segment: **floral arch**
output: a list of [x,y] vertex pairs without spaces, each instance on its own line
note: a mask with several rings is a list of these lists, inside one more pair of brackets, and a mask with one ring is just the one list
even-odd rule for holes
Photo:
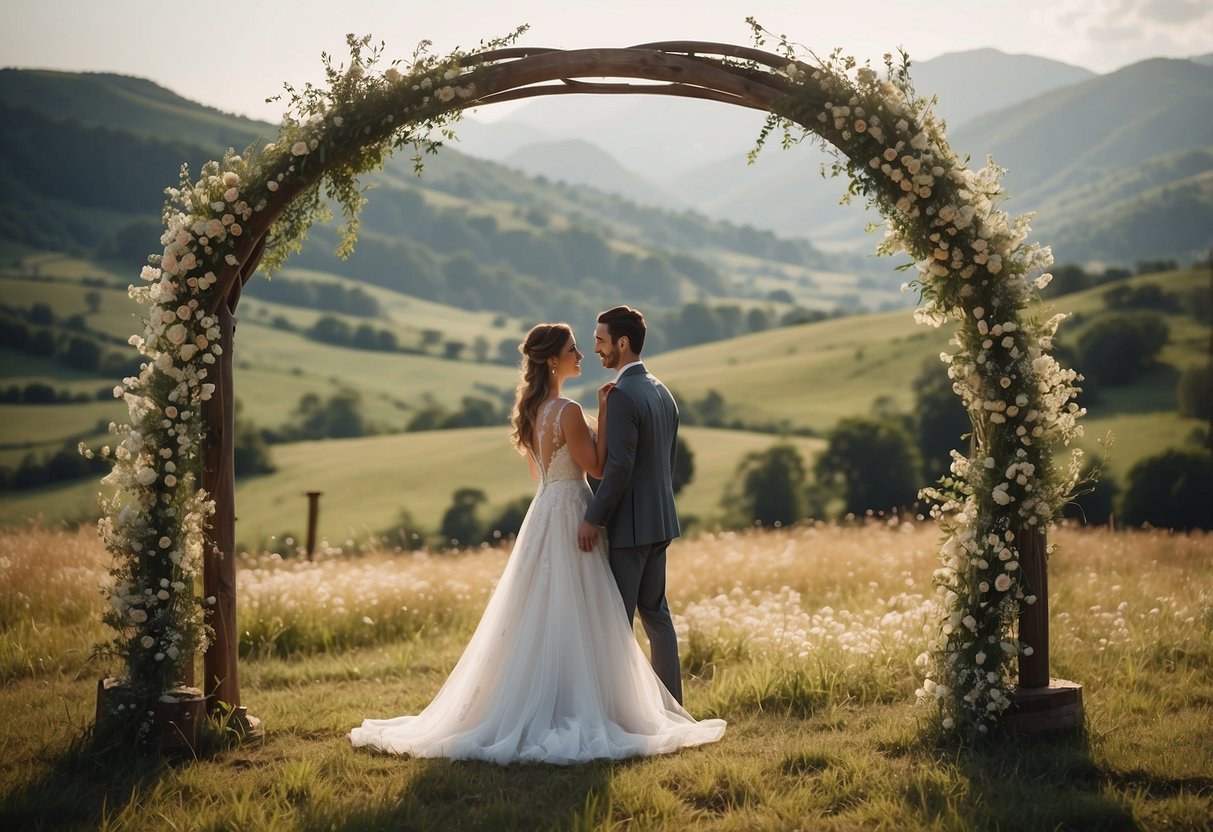
[[[916,263],[917,320],[935,326],[954,321],[953,351],[940,356],[973,422],[971,454],[955,456],[950,477],[923,492],[944,535],[937,582],[940,619],[923,655],[920,696],[932,703],[942,729],[965,734],[988,732],[1023,692],[1048,692],[1045,534],[1076,480],[1079,450],[1065,466],[1054,465],[1052,449],[1081,435],[1075,372],[1062,369],[1049,353],[1060,316],[1036,318],[1028,310],[1049,275],[1029,279],[1052,263],[1049,250],[1027,242],[1028,222],[998,210],[1000,169],[969,170],[951,149],[927,102],[914,96],[906,61],[885,60],[887,77],[836,52],[825,60],[803,60],[784,38],[775,52],[763,51],[765,31],[752,21],[756,47],[686,41],[569,51],[514,46],[523,29],[473,50],[435,58],[422,45],[409,62],[377,70],[382,47],[350,36],[351,63],[337,67],[325,56],[328,87],[290,90],[291,105],[275,142],[205,164],[196,182],[184,171],[164,210],[163,254],[151,256],[130,296],[147,307],[146,330],[130,340],[146,358],[140,373],[114,389],[128,404],[131,424],[115,428],[116,442],[100,528],[115,563],[106,621],[117,633],[105,649],[125,663],[127,675],[98,718],[106,727],[147,736],[158,699],[192,678],[194,652],[205,649],[205,688],[219,701],[239,706],[235,618],[232,319],[243,286],[258,267],[273,271],[298,247],[329,200],[342,206],[346,222],[340,253],[351,251],[363,200],[357,179],[404,145],[414,149],[417,168],[467,107],[542,95],[574,93],[639,93],[695,97],[769,112],[758,146],[778,129],[785,146],[811,135],[836,153],[835,171],[850,177],[849,191],[881,210],[887,229],[881,253],[907,252]],[[641,86],[584,78],[658,81]]]

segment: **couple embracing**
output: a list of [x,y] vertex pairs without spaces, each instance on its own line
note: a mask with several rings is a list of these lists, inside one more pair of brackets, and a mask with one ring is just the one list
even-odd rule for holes
[[[596,759],[659,754],[718,740],[726,729],[723,719],[696,721],[683,709],[677,640],[665,596],[666,548],[679,531],[672,486],[678,415],[672,395],[639,361],[647,328],[640,312],[623,305],[603,312],[597,319],[594,351],[617,378],[599,388],[597,431],[591,431],[578,403],[561,395],[562,383],[579,375],[582,355],[567,323],[534,326],[521,345],[521,372],[512,419],[514,445],[529,458],[540,482],[504,571],[463,654],[433,701],[419,715],[366,721],[349,733],[352,744],[413,756],[570,764]],[[637,610],[650,641],[651,666],[633,636],[632,621]],[[592,492],[586,474],[601,482]]]

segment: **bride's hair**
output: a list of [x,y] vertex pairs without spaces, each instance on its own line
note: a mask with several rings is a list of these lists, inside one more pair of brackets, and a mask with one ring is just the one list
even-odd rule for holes
[[559,355],[573,336],[572,328],[566,323],[540,324],[533,327],[518,347],[521,354],[520,373],[511,420],[513,442],[519,453],[524,454],[531,448],[539,406],[549,395],[551,374],[548,365],[548,359]]

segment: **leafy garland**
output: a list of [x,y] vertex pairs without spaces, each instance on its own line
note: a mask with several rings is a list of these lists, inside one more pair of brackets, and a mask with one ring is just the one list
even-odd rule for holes
[[[1049,527],[1077,477],[1078,450],[1067,473],[1054,469],[1050,449],[1080,436],[1074,371],[1063,370],[1048,353],[1060,315],[1043,321],[1023,315],[1049,277],[1027,278],[1052,262],[1048,250],[1027,243],[1027,218],[1010,219],[998,208],[1000,169],[967,170],[945,142],[943,126],[913,92],[905,59],[897,66],[887,57],[888,80],[836,52],[827,60],[808,65],[782,37],[788,95],[776,104],[758,143],[782,125],[785,145],[800,140],[791,132],[797,124],[840,153],[832,172],[850,176],[850,190],[881,210],[889,229],[880,252],[908,251],[917,262],[918,320],[936,326],[959,321],[953,352],[941,355],[973,422],[974,453],[954,456],[951,478],[924,492],[946,537],[936,578],[943,608],[938,634],[920,660],[927,674],[919,695],[937,704],[943,728],[986,732],[1010,703],[1011,661],[1025,647],[1010,635],[1020,604],[1035,600],[1020,575],[1017,532]],[[351,251],[364,198],[357,177],[380,166],[392,151],[409,144],[418,171],[460,115],[463,101],[475,97],[476,67],[464,68],[465,51],[437,59],[423,41],[409,63],[375,71],[383,47],[349,36],[350,65],[337,67],[324,55],[328,88],[287,89],[289,108],[275,142],[206,164],[195,182],[183,167],[180,187],[167,190],[162,254],[153,255],[129,295],[148,309],[144,333],[129,340],[148,360],[114,391],[128,406],[130,425],[110,425],[119,442],[101,451],[113,463],[99,531],[114,560],[106,621],[117,635],[96,651],[122,660],[126,671],[106,721],[108,727],[148,737],[156,700],[172,697],[187,661],[209,641],[204,610],[216,601],[197,594],[206,525],[214,507],[201,488],[203,405],[215,391],[207,376],[223,351],[214,306],[221,275],[247,266],[254,256],[243,226],[273,219],[259,266],[270,273],[300,248],[313,221],[328,219],[328,204],[340,204],[345,223],[339,253]],[[476,51],[509,45],[524,27]],[[765,32],[751,20],[759,46]]]
[[[357,176],[380,167],[392,150],[411,145],[419,172],[425,155],[436,151],[461,113],[457,100],[473,96],[475,72],[461,69],[462,51],[440,58],[428,54],[429,42],[422,42],[406,66],[394,61],[384,72],[374,71],[383,47],[349,35],[350,64],[337,67],[324,55],[327,88],[286,89],[290,104],[275,142],[204,164],[197,182],[183,165],[179,187],[166,190],[162,253],[151,256],[128,295],[147,309],[143,334],[129,339],[145,358],[138,376],[125,378],[113,393],[127,402],[130,424],[109,426],[117,441],[100,452],[114,467],[101,483],[113,490],[103,498],[99,533],[112,557],[112,583],[103,590],[110,605],[103,618],[116,635],[93,652],[119,660],[125,668],[110,696],[98,731],[151,739],[156,701],[173,701],[188,662],[207,645],[211,634],[204,612],[217,601],[198,595],[206,527],[215,505],[201,489],[204,425],[201,410],[216,388],[208,379],[222,351],[217,317],[208,311],[219,301],[220,275],[245,265],[254,254],[244,225],[273,218],[259,267],[269,274],[301,246],[313,222],[329,219],[329,204],[339,204],[345,221],[339,254],[352,252],[363,197]],[[513,43],[523,28],[479,47],[483,50]]]
[[[774,129],[782,128],[785,146],[804,138],[794,124],[815,135],[836,160],[830,172],[850,178],[847,197],[861,196],[885,216],[886,236],[878,248],[880,254],[909,253],[918,276],[902,289],[916,288],[922,298],[914,319],[935,328],[950,320],[959,324],[949,351],[939,355],[971,418],[972,454],[952,453],[951,475],[921,492],[945,536],[935,580],[941,612],[936,632],[918,661],[926,676],[917,696],[935,706],[942,729],[969,735],[987,734],[1011,703],[1015,657],[1034,652],[1013,634],[1021,606],[1038,600],[1019,567],[1023,535],[1047,533],[1078,480],[1082,451],[1071,444],[1083,434],[1078,419],[1086,412],[1074,402],[1081,376],[1060,366],[1050,353],[1056,328],[1066,315],[1043,318],[1029,312],[1052,275],[1041,273],[1053,262],[1050,249],[1028,242],[1030,215],[1011,218],[999,208],[1002,170],[989,161],[982,170],[970,170],[947,144],[944,125],[912,88],[908,57],[885,55],[885,77],[837,51],[811,64],[798,60],[796,47],[780,37],[791,93],[774,108],[759,139],[759,148]],[[1064,470],[1053,463],[1053,449],[1060,445],[1070,447],[1070,463]],[[768,33],[751,19],[755,40],[761,46]]]

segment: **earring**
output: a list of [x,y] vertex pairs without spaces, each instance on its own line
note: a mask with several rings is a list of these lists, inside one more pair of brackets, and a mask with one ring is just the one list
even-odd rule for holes
[[556,373],[556,369],[557,368],[553,367],[551,369],[551,374],[555,374]]

